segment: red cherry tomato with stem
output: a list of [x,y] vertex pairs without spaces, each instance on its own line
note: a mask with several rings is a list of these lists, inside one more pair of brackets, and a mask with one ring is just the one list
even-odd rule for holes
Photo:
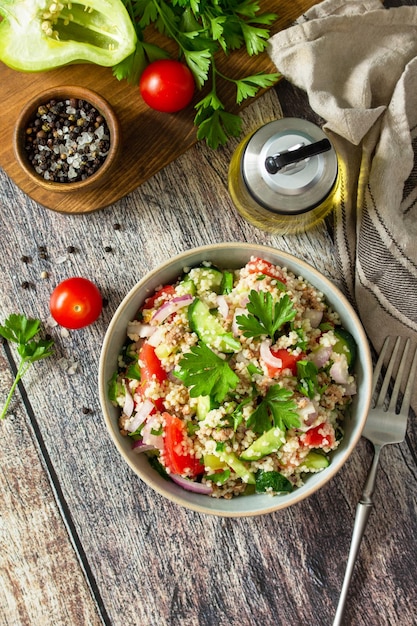
[[89,325],[97,320],[102,310],[102,296],[97,286],[91,281],[82,277],[72,277],[61,282],[52,292],[49,305],[51,314],[57,323],[66,328],[71,329],[79,329]]
[[191,71],[187,66],[180,62],[172,59],[161,59],[153,62],[148,65],[143,72],[140,79],[139,88],[141,95],[146,104],[153,109],[161,112],[172,113],[182,110],[190,103],[193,97],[195,89],[195,83],[193,75]]

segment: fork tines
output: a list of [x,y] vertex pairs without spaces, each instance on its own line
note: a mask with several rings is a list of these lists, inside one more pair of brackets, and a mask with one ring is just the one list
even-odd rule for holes
[[[401,348],[404,338],[400,336],[396,337],[387,336],[385,340],[376,365],[374,370],[373,381],[373,393],[377,388],[382,371],[384,375],[378,396],[375,402],[375,407],[382,407],[393,379],[395,379],[394,387],[390,396],[390,402],[386,410],[395,411],[397,406],[398,397],[400,394],[400,389],[403,389],[402,403],[400,409],[396,412],[408,413],[413,385],[415,381],[417,369],[417,347],[413,356],[408,357],[411,342],[409,338],[405,338],[404,346]],[[405,376],[408,372],[407,382],[405,384]],[[388,362],[385,369],[384,362]],[[391,349],[393,340],[395,343]]]

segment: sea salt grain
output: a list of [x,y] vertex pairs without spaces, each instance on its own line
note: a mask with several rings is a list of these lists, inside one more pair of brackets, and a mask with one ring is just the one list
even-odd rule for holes
[[71,99],[75,106],[69,106],[70,100],[60,101],[53,100],[39,107],[35,115],[26,128],[25,147],[28,159],[38,174],[48,181],[66,183],[84,180],[95,173],[104,162],[108,154],[110,146],[110,135],[106,120],[88,101]]

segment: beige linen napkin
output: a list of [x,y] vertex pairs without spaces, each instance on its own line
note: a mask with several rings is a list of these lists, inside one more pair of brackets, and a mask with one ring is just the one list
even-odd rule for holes
[[[307,92],[312,109],[326,121],[324,128],[332,140],[341,159],[341,203],[335,213],[335,237],[338,263],[344,290],[356,307],[372,344],[378,352],[387,334],[408,336],[417,343],[417,168],[414,163],[414,150],[417,146],[417,7],[404,6],[386,10],[378,0],[326,0],[305,13],[295,25],[270,38],[268,51],[279,72],[291,82]],[[414,386],[413,409],[417,412],[417,385]]]

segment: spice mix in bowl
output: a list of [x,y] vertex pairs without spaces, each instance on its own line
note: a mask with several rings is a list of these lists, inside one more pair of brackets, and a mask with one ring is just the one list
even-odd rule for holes
[[17,120],[14,137],[14,148],[16,157],[21,167],[33,182],[52,191],[63,192],[83,191],[101,184],[116,162],[120,146],[120,129],[118,120],[110,104],[96,92],[80,86],[60,86],[45,91],[35,96],[22,110]]

